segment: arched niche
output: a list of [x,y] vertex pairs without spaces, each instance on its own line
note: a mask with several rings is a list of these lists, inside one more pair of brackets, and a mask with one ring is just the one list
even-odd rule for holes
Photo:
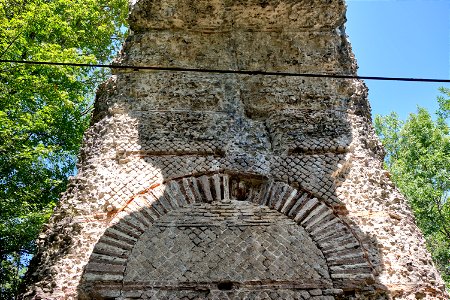
[[373,282],[372,269],[362,246],[348,225],[323,201],[314,197],[308,192],[296,189],[286,184],[255,175],[220,173],[174,179],[145,190],[128,201],[126,206],[118,210],[111,220],[110,225],[96,245],[84,272],[79,289],[82,299],[179,299],[218,299],[256,297],[267,299],[274,299],[306,297],[327,297],[318,299],[332,299],[344,290],[358,290]]

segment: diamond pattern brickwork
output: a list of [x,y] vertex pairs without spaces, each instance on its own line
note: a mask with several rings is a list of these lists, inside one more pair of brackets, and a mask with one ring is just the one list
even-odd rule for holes
[[[90,129],[85,134],[75,177],[69,179],[68,189],[36,243],[39,249],[27,275],[24,299],[321,299],[367,300],[448,299],[441,278],[434,267],[406,200],[394,186],[382,166],[383,150],[373,131],[367,87],[360,79],[288,76],[278,72],[356,75],[357,66],[345,30],[345,0],[132,0],[129,17],[130,33],[114,63],[118,66],[132,65],[187,68],[191,71],[114,68],[112,76],[98,88]],[[269,71],[271,75],[210,72],[217,69]]]
[[[219,282],[228,281],[245,290],[270,286],[274,289],[335,289],[332,295],[338,295],[342,288],[353,288],[367,284],[373,280],[372,269],[360,244],[346,224],[338,218],[330,207],[307,192],[297,190],[282,182],[270,181],[263,177],[219,173],[207,176],[189,177],[170,181],[139,194],[116,214],[109,228],[96,246],[84,276],[84,288],[86,293],[99,292],[105,285],[104,296],[112,292],[112,282],[120,281],[126,289],[139,288],[142,293],[150,289],[184,289],[204,287],[215,291]],[[125,291],[119,286],[115,293],[120,296]]]

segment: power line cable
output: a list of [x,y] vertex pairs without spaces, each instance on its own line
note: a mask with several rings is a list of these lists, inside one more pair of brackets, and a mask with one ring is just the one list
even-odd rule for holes
[[110,64],[95,64],[73,63],[52,62],[38,61],[8,60],[0,59],[0,63],[15,63],[19,64],[42,65],[64,66],[81,67],[107,68],[114,69],[150,70],[161,71],[186,72],[212,73],[223,74],[234,74],[253,75],[276,76],[299,77],[331,78],[340,79],[354,79],[369,80],[392,81],[421,82],[450,83],[450,79],[420,78],[391,77],[375,76],[342,75],[338,74],[327,74],[305,73],[277,72],[254,70],[234,70],[212,69],[191,68],[175,67],[149,66],[114,65]]

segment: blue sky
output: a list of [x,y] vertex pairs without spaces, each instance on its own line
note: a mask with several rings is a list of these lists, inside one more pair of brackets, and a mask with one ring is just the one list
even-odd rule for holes
[[[348,5],[346,31],[352,45],[359,66],[358,75],[365,76],[411,77],[424,77],[450,79],[450,0],[346,0]],[[428,108],[433,113],[437,107],[435,99],[439,93],[437,89],[445,84],[435,83],[420,83],[373,81],[366,80],[369,90],[369,98],[372,108],[372,113],[385,115],[395,110],[404,120],[409,114],[416,111],[417,106]],[[450,83],[444,86],[450,87]]]

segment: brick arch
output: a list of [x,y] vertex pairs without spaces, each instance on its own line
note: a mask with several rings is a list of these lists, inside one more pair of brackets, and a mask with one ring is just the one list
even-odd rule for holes
[[292,187],[285,183],[268,179],[264,177],[255,175],[219,173],[173,179],[156,186],[151,187],[130,200],[125,207],[112,218],[109,226],[94,248],[92,255],[85,269],[80,287],[82,293],[91,290],[95,286],[96,290],[112,291],[111,287],[120,288],[123,281],[128,259],[134,246],[141,236],[145,232],[159,219],[170,212],[195,203],[212,203],[218,201],[236,200],[244,201],[275,210],[291,219],[305,230],[324,256],[333,285],[334,289],[352,290],[359,289],[373,282],[372,270],[366,254],[359,241],[348,225],[323,201],[313,196],[309,193]]

